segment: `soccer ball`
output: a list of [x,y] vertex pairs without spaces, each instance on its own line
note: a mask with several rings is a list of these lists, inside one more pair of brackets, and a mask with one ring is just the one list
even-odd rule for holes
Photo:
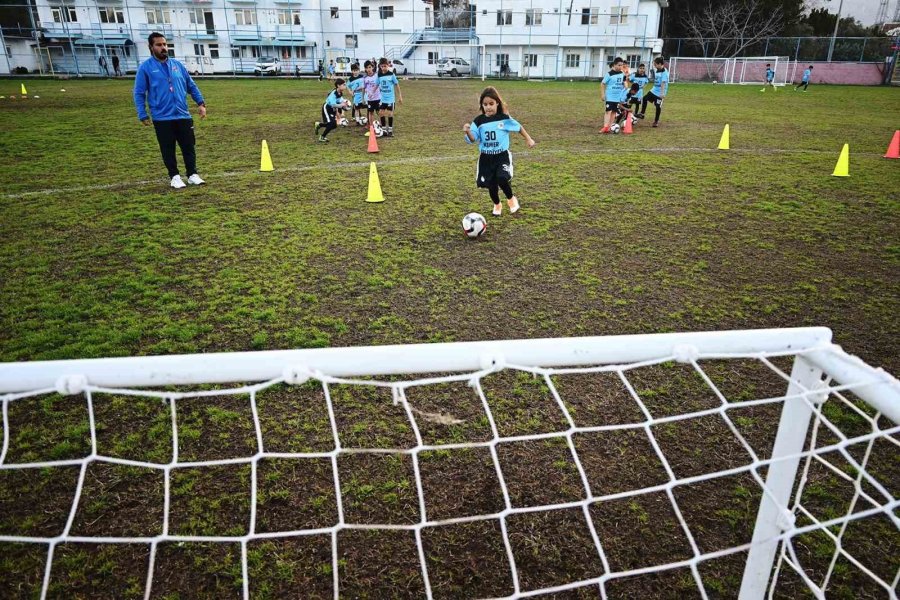
[[384,132],[379,122],[376,122],[373,124],[376,137],[382,137],[384,133]]
[[636,115],[632,115],[630,116],[632,124],[636,124],[638,120],[637,116]]
[[620,131],[620,127],[617,123],[613,123],[610,127],[610,132],[613,134],[618,134]]
[[718,83],[717,80],[712,80],[714,81],[711,83],[716,84]]
[[341,118],[339,122],[340,125],[345,127],[349,125],[349,121],[345,118]]
[[359,121],[361,125],[366,125],[368,124],[368,120],[367,117],[361,117],[360,116]]
[[463,230],[468,237],[473,239],[481,236],[485,231],[487,224],[485,219],[481,214],[472,212],[466,215],[462,220]]

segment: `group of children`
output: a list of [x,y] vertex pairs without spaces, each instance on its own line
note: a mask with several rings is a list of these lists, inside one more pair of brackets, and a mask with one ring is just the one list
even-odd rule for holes
[[631,75],[628,67],[622,58],[616,57],[613,62],[610,70],[603,78],[601,84],[601,99],[605,104],[604,122],[600,134],[615,133],[624,119],[629,118],[644,119],[647,103],[652,103],[655,108],[655,117],[652,127],[658,127],[663,102],[668,90],[669,74],[663,57],[657,57],[654,61],[655,72],[651,91],[644,96],[643,90],[650,80],[646,72],[646,64],[640,64],[636,75]]
[[[344,115],[344,111],[350,111],[351,117],[358,126],[365,126],[371,123],[377,136],[394,137],[394,114],[395,104],[402,104],[402,95],[400,91],[399,81],[386,58],[381,58],[376,65],[371,59],[364,62],[365,74],[360,73],[360,66],[357,62],[351,65],[351,75],[348,82],[340,78],[334,79],[334,88],[327,97],[321,111],[321,120],[315,122],[315,132],[318,142],[328,143],[328,134],[340,125],[350,125]],[[349,90],[352,94],[351,99],[345,99],[343,94]],[[376,114],[380,120],[375,120]],[[368,130],[365,135],[371,135]]]

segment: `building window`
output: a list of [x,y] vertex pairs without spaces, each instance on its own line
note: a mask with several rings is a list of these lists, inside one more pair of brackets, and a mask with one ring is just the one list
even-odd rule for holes
[[430,9],[426,7],[425,10],[425,26],[427,27],[431,27],[432,25],[432,18],[431,11]]
[[349,49],[354,49],[358,47],[358,38],[357,34],[349,34],[345,36],[345,47]]
[[427,55],[427,64],[431,65],[437,63],[439,59],[439,53],[437,52],[428,52]]
[[625,56],[625,60],[631,70],[636,70],[639,65],[641,61],[641,55],[637,54],[630,54]]
[[379,9],[380,18],[383,19],[393,18],[394,14],[394,6],[380,6]]
[[339,17],[339,8],[337,7],[330,7],[330,18],[334,19],[338,19]]
[[51,7],[54,22],[60,23],[65,22],[77,22],[77,13],[74,7]]
[[9,46],[7,46],[6,49],[7,56],[10,58],[12,58],[12,48]]
[[301,25],[300,15],[300,11],[285,9],[276,11],[278,12],[278,25]]
[[497,10],[497,26],[507,25],[511,25],[512,21],[512,10]]
[[300,46],[296,47],[295,48],[295,57],[298,58],[306,58],[306,47]]
[[202,8],[188,9],[190,19],[190,23],[196,25],[201,25],[205,24]]
[[611,9],[610,21],[608,22],[611,24],[620,24],[622,25],[627,24],[628,7],[614,6]]
[[509,54],[495,54],[495,66],[498,68],[502,67],[505,64],[509,62]]
[[125,23],[123,11],[112,7],[103,7],[98,9],[101,23]]
[[361,18],[369,18],[370,16],[370,10],[368,6],[364,6],[360,8]]
[[578,68],[580,65],[580,54],[566,54],[565,63],[566,68]]
[[539,9],[526,9],[525,16],[526,26],[538,26],[542,24],[542,9],[538,8]]
[[537,54],[524,54],[524,67],[537,67]]
[[175,47],[174,43],[167,43],[168,56],[172,57],[174,58],[176,53],[175,52]]
[[216,59],[220,58],[219,51],[219,45],[217,44],[209,44],[209,54],[210,58],[215,59]]
[[157,9],[146,9],[147,24],[167,24],[171,23],[171,14],[169,10]]
[[231,54],[232,58],[240,58],[241,56],[241,51],[240,47],[232,46],[231,49]]
[[594,25],[599,23],[600,8],[582,8],[582,14],[581,25]]
[[203,44],[196,44],[196,43],[192,46],[194,46],[194,54],[197,56],[205,56],[205,45]]
[[235,25],[252,25],[256,24],[256,17],[254,9],[235,9]]

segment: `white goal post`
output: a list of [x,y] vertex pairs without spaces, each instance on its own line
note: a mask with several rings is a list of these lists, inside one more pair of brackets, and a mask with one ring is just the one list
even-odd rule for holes
[[[892,486],[867,470],[875,444],[896,458],[900,445],[900,381],[839,349],[827,327],[799,328],[425,344],[10,363],[0,363],[0,396],[3,418],[0,476],[15,471],[81,467],[66,526],[56,535],[15,534],[0,529],[0,543],[42,545],[48,549],[40,597],[48,595],[55,550],[62,544],[143,544],[151,549],[144,598],[151,597],[157,548],[167,542],[240,544],[244,599],[250,598],[248,543],[280,537],[330,534],[334,598],[341,596],[338,533],[356,529],[414,532],[418,551],[419,569],[426,596],[432,599],[434,576],[423,541],[424,531],[462,522],[499,521],[511,584],[506,597],[519,598],[589,587],[597,588],[605,599],[608,584],[630,577],[676,569],[688,569],[702,597],[708,597],[699,567],[711,560],[746,552],[740,600],[760,600],[773,592],[786,572],[794,573],[815,596],[824,597],[838,560],[851,564],[876,587],[895,599],[900,571],[887,575],[841,544],[847,526],[866,519],[884,520],[900,537],[900,503]],[[82,498],[86,468],[99,461],[165,473],[165,501],[161,534],[146,537],[80,536],[71,532]],[[252,466],[250,518],[246,534],[215,537],[179,534],[169,529],[172,471],[182,467],[198,468],[226,463]],[[257,532],[258,462],[269,457],[331,460],[338,518],[328,529]],[[591,509],[604,503],[651,492],[666,494],[692,551],[689,558],[647,567],[617,570],[608,562],[608,540],[591,519]],[[528,588],[507,529],[508,519],[534,512],[581,510],[603,571],[541,588]],[[354,523],[341,506],[342,482],[337,465],[348,453],[411,456],[420,513],[416,522],[384,525]],[[420,453],[462,448],[489,449],[506,506],[502,511],[453,520],[429,517],[429,501],[420,474]],[[674,492],[698,482],[712,482],[739,473],[752,476],[761,490],[752,540],[723,550],[701,550]],[[91,430],[90,453],[78,459],[13,462],[13,404],[55,394],[85,397]],[[228,395],[249,398],[257,446],[254,454],[226,461],[179,461],[176,406],[196,398]],[[171,411],[173,454],[168,463],[127,460],[105,455],[97,440],[94,402],[101,394],[160,399]],[[334,438],[334,449],[328,452],[274,453],[267,451],[255,396],[270,387],[321,384]],[[569,449],[583,487],[581,500],[560,504],[523,507],[513,504],[497,449],[505,443],[549,443],[553,440]],[[574,436],[621,430],[645,434],[669,477],[667,484],[606,495],[592,488]],[[345,448],[335,420],[333,385],[389,387],[394,405],[404,408],[416,445],[406,448]],[[660,427],[704,417],[720,417],[753,460],[744,466],[690,476],[676,474],[655,435]],[[540,380],[568,424],[555,431],[503,436],[481,380],[507,370],[523,372]],[[422,411],[408,395],[414,388],[452,382],[467,382],[481,401],[492,434],[486,442],[425,443],[419,425],[436,415]],[[577,422],[557,377],[598,374],[617,378],[643,417],[634,422],[586,426]],[[644,392],[632,379],[640,369],[671,364],[681,365],[704,383],[717,406],[661,416],[649,408]],[[785,387],[777,397],[731,397],[710,377],[707,364],[733,360],[751,360]],[[847,511],[822,518],[809,510],[802,497],[810,465],[821,463],[854,485],[855,493]],[[770,455],[758,455],[735,426],[729,411],[775,406],[781,413]],[[795,538],[812,533],[829,537],[835,549],[824,579],[807,572],[795,548]],[[826,402],[836,403],[867,427],[845,432],[824,407]],[[837,455],[852,473],[829,463]],[[793,369],[783,370],[778,363],[793,358]],[[850,449],[867,447],[864,457]],[[420,379],[396,375],[428,375]],[[452,414],[453,404],[440,409]],[[194,390],[170,386],[200,386]],[[235,388],[217,386],[238,383]]]
[[793,63],[788,56],[760,56],[758,57],[733,57],[729,58],[719,57],[704,58],[692,57],[672,57],[669,62],[670,78],[671,82],[701,82],[731,84],[757,84],[761,85],[765,83],[766,65],[770,65],[775,72],[774,85],[782,87],[791,81]]

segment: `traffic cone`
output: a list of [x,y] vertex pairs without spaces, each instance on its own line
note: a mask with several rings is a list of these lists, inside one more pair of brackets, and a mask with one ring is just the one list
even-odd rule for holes
[[[370,162],[370,171],[367,197],[366,202],[371,203],[376,203],[384,201],[379,178],[375,162]],[[369,139],[375,139],[374,134]]]
[[[368,139],[368,147],[367,151],[370,153],[378,153],[379,151],[373,125],[370,125]],[[373,167],[374,169],[374,163],[372,163]]]
[[273,171],[274,169],[267,144],[266,140],[263,140],[262,143],[261,155],[260,172],[266,172]]
[[849,176],[849,144],[844,144],[840,155],[838,161],[832,174],[834,176],[846,177]]
[[887,152],[884,156],[884,158],[896,159],[900,159],[900,130],[897,130],[893,136],[892,140],[889,145]]
[[624,128],[623,129],[623,134],[632,134],[633,132],[632,119],[632,115],[631,111],[626,113]]
[[22,85],[21,83],[21,95],[25,96],[26,94],[27,96],[27,91],[23,83]]
[[724,127],[722,135],[717,149],[722,150],[726,150],[730,149],[730,127],[728,123]]

